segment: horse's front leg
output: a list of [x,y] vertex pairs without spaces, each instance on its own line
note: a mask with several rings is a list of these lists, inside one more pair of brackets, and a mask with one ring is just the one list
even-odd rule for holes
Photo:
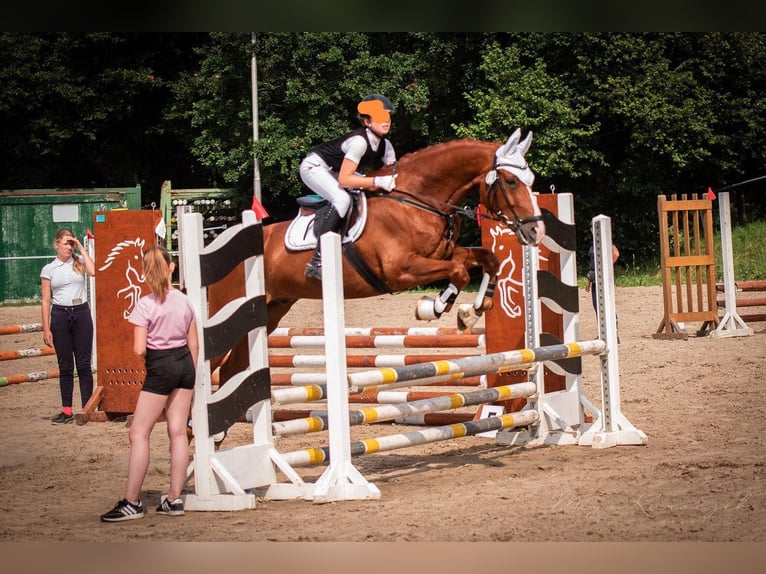
[[[419,301],[416,310],[416,318],[420,320],[429,320],[438,319],[445,312],[450,311],[459,293],[468,283],[470,279],[469,269],[481,267],[494,278],[499,267],[499,262],[491,251],[481,248],[470,248],[458,247],[450,260],[438,262],[424,258],[418,261],[418,265],[411,267],[411,271],[416,271],[417,267],[423,266],[423,271],[428,270],[430,277],[418,284],[423,284],[437,280],[447,278],[450,282],[439,294],[436,298],[425,296]],[[482,282],[483,288],[477,300],[476,306],[481,309],[474,319],[467,317],[463,320],[458,319],[458,326],[462,331],[468,328],[476,322],[486,306],[485,293],[489,286],[489,278]],[[488,299],[491,307],[491,292]]]
[[458,329],[467,330],[477,323],[484,312],[492,309],[495,286],[500,262],[492,251],[482,248],[457,248],[454,258],[462,258],[465,268],[482,267],[484,271],[480,286],[473,304],[465,304],[460,306],[458,310]]

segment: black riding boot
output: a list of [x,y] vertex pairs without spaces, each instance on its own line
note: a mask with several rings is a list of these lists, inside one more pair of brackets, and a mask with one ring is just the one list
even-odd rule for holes
[[304,275],[322,281],[321,254],[321,236],[329,231],[340,232],[344,218],[339,215],[333,207],[325,212],[320,212],[315,216],[314,225],[314,229],[317,240],[315,251],[305,269]]

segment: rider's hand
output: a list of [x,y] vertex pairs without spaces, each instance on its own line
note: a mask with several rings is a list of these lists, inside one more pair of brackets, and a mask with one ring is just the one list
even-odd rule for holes
[[381,176],[375,176],[373,179],[373,185],[377,188],[382,189],[389,192],[393,190],[395,186],[395,181],[398,174],[397,175]]

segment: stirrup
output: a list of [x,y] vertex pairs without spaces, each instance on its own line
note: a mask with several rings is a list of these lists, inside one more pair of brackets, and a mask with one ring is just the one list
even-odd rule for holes
[[316,279],[320,281],[322,280],[322,273],[321,262],[316,262],[312,260],[306,265],[306,267],[303,274],[307,277]]

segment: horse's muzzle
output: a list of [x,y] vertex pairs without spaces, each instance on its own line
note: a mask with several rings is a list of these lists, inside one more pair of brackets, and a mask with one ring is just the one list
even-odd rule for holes
[[519,243],[523,245],[539,246],[545,234],[545,226],[542,215],[522,219],[518,222],[515,231]]

